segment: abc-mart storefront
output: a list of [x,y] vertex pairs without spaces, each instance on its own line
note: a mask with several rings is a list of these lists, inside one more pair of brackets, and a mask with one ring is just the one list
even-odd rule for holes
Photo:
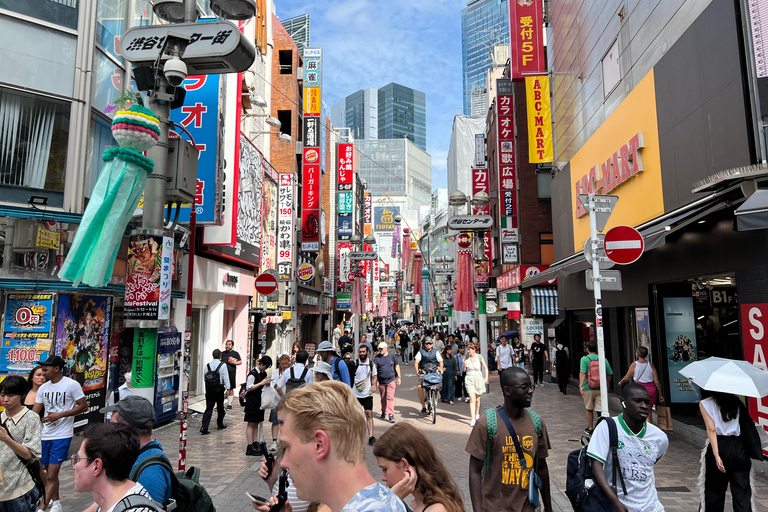
[[[613,391],[619,393],[617,383],[628,370],[638,346],[647,346],[659,375],[667,405],[671,405],[673,418],[689,425],[703,425],[698,413],[699,392],[678,371],[690,362],[713,356],[752,360],[761,349],[768,322],[768,278],[766,230],[754,229],[756,223],[768,228],[768,216],[762,220],[746,210],[768,207],[768,192],[759,189],[768,185],[768,172],[756,168],[738,169],[753,162],[748,114],[743,96],[714,95],[697,107],[706,116],[714,109],[730,109],[729,134],[722,140],[711,139],[709,133],[670,112],[668,88],[678,59],[691,57],[683,51],[669,52],[634,88],[552,180],[552,197],[569,198],[553,206],[556,261],[549,269],[521,283],[524,290],[557,278],[559,316],[553,324],[558,340],[570,347],[573,377],[578,381],[578,365],[589,341],[596,340],[594,295],[586,287],[585,269],[589,268],[582,251],[589,234],[589,217],[577,200],[578,193],[612,194],[620,197],[604,231],[620,224],[635,227],[644,237],[645,251],[636,263],[612,268],[621,272],[623,284],[621,291],[603,291],[602,302],[606,355],[614,371]],[[708,160],[719,166],[701,165],[692,153],[706,147]],[[729,171],[725,180],[710,177],[720,171]],[[752,220],[737,228],[737,218]]]

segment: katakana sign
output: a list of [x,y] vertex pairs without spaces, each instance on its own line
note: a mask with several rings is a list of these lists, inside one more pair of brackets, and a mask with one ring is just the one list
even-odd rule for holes
[[293,281],[294,226],[293,222],[294,216],[294,174],[286,173],[279,174],[278,199],[277,262],[277,269],[279,281],[284,282]]

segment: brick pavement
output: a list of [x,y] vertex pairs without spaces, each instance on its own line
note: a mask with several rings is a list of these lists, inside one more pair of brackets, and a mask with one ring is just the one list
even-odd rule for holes
[[[209,436],[199,436],[199,431],[202,414],[190,419],[188,450],[188,465],[201,467],[202,482],[220,510],[230,512],[252,511],[246,490],[266,496],[269,492],[257,473],[259,458],[245,456],[245,425],[242,421],[242,409],[236,404],[225,421],[230,427],[223,431],[212,430]],[[464,496],[467,507],[471,511],[468,488],[468,457],[463,449],[470,431],[467,404],[457,402],[454,406],[438,403],[438,418],[435,426],[421,414],[416,392],[416,379],[412,365],[403,368],[403,385],[397,390],[395,410],[397,421],[409,421],[419,426],[433,442]],[[553,509],[558,512],[572,510],[562,491],[565,487],[566,458],[569,452],[579,447],[580,434],[585,426],[583,404],[575,388],[571,387],[568,396],[560,394],[555,384],[548,384],[544,387],[536,389],[532,406],[546,422],[550,435],[552,446],[548,460],[553,487]],[[671,431],[669,453],[656,465],[656,480],[661,500],[668,512],[694,511],[698,509],[698,492],[695,486],[699,471],[699,449]],[[73,490],[73,472],[68,466],[62,469],[62,501],[65,512],[78,512],[85,509],[90,502],[87,496],[78,496]],[[156,429],[156,437],[163,445],[175,464],[178,439],[178,421]],[[492,375],[490,392],[482,397],[483,409],[503,403],[497,377]],[[759,476],[756,481],[757,493],[757,511],[768,512],[768,481]],[[381,474],[370,448],[366,447],[367,462],[373,476],[379,479]],[[375,419],[375,436],[380,436],[388,427],[390,423]],[[374,413],[379,406],[378,396],[375,400]],[[732,511],[729,497],[726,511]],[[264,433],[270,438],[267,424]]]

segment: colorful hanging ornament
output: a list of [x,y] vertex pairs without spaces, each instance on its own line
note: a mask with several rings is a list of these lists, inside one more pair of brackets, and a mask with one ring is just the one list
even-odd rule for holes
[[403,228],[402,258],[401,268],[407,271],[410,263],[411,255],[410,230],[409,228]]
[[400,238],[400,225],[396,224],[394,229],[392,241],[391,258],[396,258],[398,251],[397,251]]
[[106,164],[99,177],[66,259],[58,275],[62,280],[71,281],[76,288],[81,282],[93,287],[104,287],[110,281],[117,253],[127,226],[136,208],[144,190],[148,176],[153,170],[153,161],[141,154],[156,144],[160,134],[160,122],[150,110],[139,105],[133,105],[130,109],[117,112],[112,124],[113,136],[120,146],[107,149],[101,157]]
[[380,293],[381,293],[379,304],[379,316],[384,317],[389,317],[389,307],[388,303],[387,290],[386,288],[382,288]]
[[457,275],[457,286],[454,310],[468,312],[474,310],[474,266],[471,251],[471,239],[470,235],[466,233],[461,233],[457,239],[458,248]]
[[423,282],[422,277],[423,259],[423,254],[419,251],[414,254],[414,261],[412,275],[412,281],[414,293],[422,294]]

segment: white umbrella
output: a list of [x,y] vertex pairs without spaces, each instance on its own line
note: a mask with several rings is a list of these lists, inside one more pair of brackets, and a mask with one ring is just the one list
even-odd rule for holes
[[758,368],[746,361],[728,359],[716,357],[713,357],[699,361],[693,362],[680,370],[680,374],[689,379],[698,386],[706,390],[760,398],[768,395],[768,372]]

